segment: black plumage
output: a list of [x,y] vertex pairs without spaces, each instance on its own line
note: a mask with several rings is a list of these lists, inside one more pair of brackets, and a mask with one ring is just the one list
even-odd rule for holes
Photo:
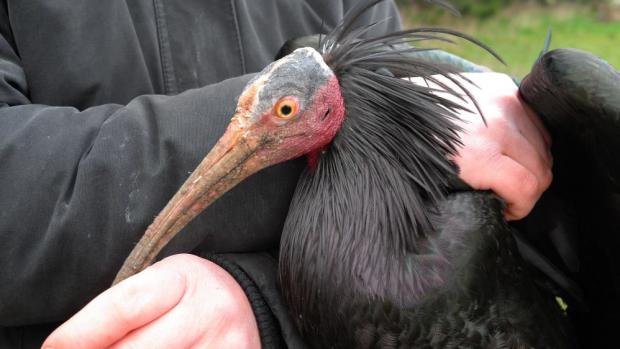
[[581,297],[585,306],[569,306],[568,315],[573,319],[581,345],[586,348],[605,347],[617,340],[616,324],[620,323],[620,259],[617,252],[620,247],[620,163],[617,158],[620,151],[620,75],[616,69],[603,60],[589,53],[575,49],[558,49],[543,54],[534,66],[530,75],[525,78],[520,87],[520,95],[541,117],[553,137],[554,180],[548,191],[542,198],[533,214],[521,224],[525,231],[533,232],[524,238],[541,247],[545,255],[564,273],[578,282],[583,292]]
[[345,121],[329,148],[321,154],[315,168],[307,170],[300,180],[285,224],[280,251],[280,275],[284,296],[302,333],[316,348],[397,348],[401,347],[520,348],[570,348],[567,323],[553,297],[537,287],[527,266],[520,256],[510,228],[504,220],[502,202],[489,192],[449,193],[457,171],[447,157],[456,150],[458,129],[454,123],[456,105],[437,96],[432,90],[377,71],[383,69],[424,77],[437,83],[430,75],[442,73],[460,86],[458,73],[445,64],[417,59],[409,54],[419,49],[394,47],[406,42],[434,39],[437,34],[464,35],[443,29],[416,29],[368,39],[359,37],[368,27],[353,29],[353,22],[365,9],[380,1],[364,1],[348,14],[342,23],[321,40],[319,50],[338,77],[347,110]]

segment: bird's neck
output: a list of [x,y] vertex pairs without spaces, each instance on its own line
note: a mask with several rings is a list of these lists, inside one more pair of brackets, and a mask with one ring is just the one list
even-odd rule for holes
[[[300,278],[307,278],[299,283],[315,289],[338,288],[340,283],[350,291],[366,293],[363,297],[389,299],[395,304],[412,305],[426,289],[436,288],[444,281],[440,278],[423,278],[411,280],[416,275],[434,275],[447,273],[449,268],[448,261],[434,255],[430,230],[422,233],[419,226],[420,215],[426,215],[425,220],[432,221],[433,211],[416,190],[404,172],[377,154],[359,152],[352,149],[343,149],[341,144],[337,144],[321,155],[314,169],[307,171],[300,180],[287,219],[282,239],[280,264],[300,268],[294,272],[296,283]],[[398,285],[411,285],[411,292],[404,292]],[[413,274],[411,268],[418,268]]]
[[321,153],[327,148],[327,146],[321,147],[323,148],[313,150],[306,155],[308,169],[312,172],[316,170],[318,163],[319,158]]

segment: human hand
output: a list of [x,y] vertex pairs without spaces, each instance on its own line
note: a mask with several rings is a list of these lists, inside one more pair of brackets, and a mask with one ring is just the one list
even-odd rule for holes
[[[458,123],[463,129],[460,135],[463,145],[453,159],[459,168],[459,178],[475,189],[484,190],[491,189],[507,203],[505,215],[507,220],[517,220],[523,218],[530,212],[541,195],[550,186],[552,179],[552,156],[550,151],[551,139],[538,117],[518,96],[518,88],[508,75],[496,73],[467,73],[463,74],[477,86],[461,81],[478,102],[486,121],[486,126],[472,102],[467,103],[447,94],[443,96],[462,105],[475,112],[458,112],[462,122]],[[450,86],[456,86],[444,78],[440,80]],[[425,84],[421,79],[414,79],[416,83]]]
[[254,315],[246,295],[234,279],[222,268],[197,256],[183,254],[169,257],[105,291],[52,333],[43,344],[42,349],[102,348],[260,348],[260,340]]

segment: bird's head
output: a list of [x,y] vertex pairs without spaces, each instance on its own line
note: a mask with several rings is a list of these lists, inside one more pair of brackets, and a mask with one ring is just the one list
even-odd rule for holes
[[[268,166],[318,151],[328,145],[335,136],[344,119],[344,102],[336,76],[316,50],[308,47],[299,49],[268,66],[250,81],[239,98],[235,114],[225,134],[213,150],[225,154],[236,149],[244,149],[247,153],[242,162],[235,165],[251,174]],[[222,159],[225,163],[230,160]]]
[[345,115],[344,102],[336,76],[316,50],[308,47],[299,49],[266,67],[251,80],[240,95],[234,116],[224,134],[147,230],[144,237],[135,248],[114,282],[119,281],[146,267],[163,247],[190,221],[220,196],[247,177],[266,167],[308,154],[315,154],[327,146],[337,134]]

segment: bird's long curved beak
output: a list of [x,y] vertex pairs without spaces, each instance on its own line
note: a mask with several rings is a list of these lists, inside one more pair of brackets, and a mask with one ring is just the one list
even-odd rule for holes
[[225,133],[209,153],[202,161],[148,228],[144,235],[132,251],[119,271],[114,281],[113,285],[141,271],[150,265],[162,248],[182,229],[194,218],[219,197],[244,179],[262,168],[260,161],[253,155],[266,143],[257,137],[245,137],[247,130],[243,127],[239,117],[235,115]]

